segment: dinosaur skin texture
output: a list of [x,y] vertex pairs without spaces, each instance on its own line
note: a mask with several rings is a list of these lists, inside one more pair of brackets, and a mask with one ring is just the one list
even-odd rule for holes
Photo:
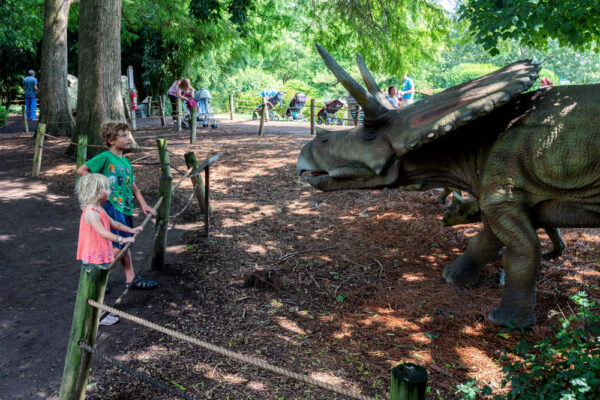
[[[422,190],[451,187],[468,192],[478,203],[484,228],[470,240],[465,252],[455,262],[444,269],[443,276],[448,283],[472,286],[478,282],[482,268],[502,249],[506,282],[500,306],[488,315],[493,324],[527,326],[535,325],[536,278],[541,256],[541,247],[536,228],[600,227],[600,106],[599,101],[600,85],[576,86],[563,86],[517,94],[503,104],[448,133],[409,149],[398,138],[410,133],[411,126],[405,116],[416,103],[403,110],[377,110],[375,88],[364,97],[374,104],[361,104],[366,113],[365,124],[346,131],[319,131],[315,139],[305,145],[299,156],[297,165],[298,173],[315,188],[326,191],[352,189],[403,188]],[[360,103],[360,94],[354,84],[327,64]],[[372,77],[361,69],[367,88]]]

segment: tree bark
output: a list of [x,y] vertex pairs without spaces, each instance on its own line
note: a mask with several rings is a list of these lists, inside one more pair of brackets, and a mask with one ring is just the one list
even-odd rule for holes
[[[104,123],[114,121],[125,121],[120,79],[121,63],[121,22],[122,0],[80,0],[79,29],[79,42],[77,112],[77,119],[74,142],[81,135],[88,135],[88,145],[104,145],[101,135],[101,128]],[[88,155],[93,156],[103,150],[89,147]]]
[[47,123],[47,133],[55,135],[63,135],[72,136],[74,128],[74,121],[69,108],[67,89],[67,26],[71,0],[44,0],[44,31],[42,40],[41,59],[41,70],[40,101],[41,120]]

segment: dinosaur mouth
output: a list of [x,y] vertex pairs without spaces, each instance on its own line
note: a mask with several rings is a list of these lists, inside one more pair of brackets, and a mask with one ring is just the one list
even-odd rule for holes
[[305,174],[313,176],[318,176],[329,175],[328,172],[321,170],[317,170],[319,171],[303,171],[303,174]]

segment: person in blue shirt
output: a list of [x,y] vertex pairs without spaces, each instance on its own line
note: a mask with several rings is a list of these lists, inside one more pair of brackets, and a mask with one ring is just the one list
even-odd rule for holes
[[28,73],[28,77],[24,78],[23,83],[25,102],[27,119],[32,120],[37,120],[36,113],[37,106],[36,93],[38,89],[38,82],[35,76],[35,71],[29,69]]
[[414,95],[415,89],[413,80],[409,78],[406,72],[403,77],[403,83],[402,88],[400,92],[402,106],[406,106],[412,104],[414,100]]

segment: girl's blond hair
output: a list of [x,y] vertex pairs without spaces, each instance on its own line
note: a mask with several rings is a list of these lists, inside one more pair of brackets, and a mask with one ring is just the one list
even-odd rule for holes
[[80,178],[76,185],[76,191],[79,199],[80,207],[83,209],[90,204],[95,202],[105,193],[109,193],[111,192],[108,178],[102,174],[94,173],[89,173]]

